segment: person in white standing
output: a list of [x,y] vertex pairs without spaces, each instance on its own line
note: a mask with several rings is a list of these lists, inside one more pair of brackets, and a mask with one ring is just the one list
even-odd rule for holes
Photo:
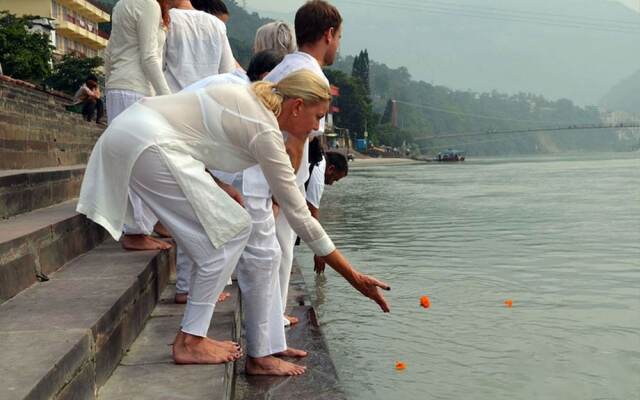
[[164,60],[164,74],[170,89],[175,93],[207,76],[231,72],[235,70],[236,64],[226,33],[226,26],[220,19],[210,14],[195,9],[189,0],[173,0],[173,8],[168,11],[171,20],[165,45]]
[[[100,137],[90,157],[82,185],[77,210],[105,228],[116,240],[120,237],[124,223],[132,217],[128,196],[129,187],[146,203],[174,235],[175,239],[196,262],[197,270],[181,326],[173,345],[173,359],[177,364],[222,363],[238,359],[242,354],[235,343],[219,342],[207,337],[216,299],[224,286],[248,239],[251,221],[246,211],[216,185],[204,168],[218,169],[230,172],[240,171],[255,163],[260,164],[276,198],[294,229],[316,254],[320,255],[356,289],[376,302],[385,313],[389,308],[379,288],[390,290],[389,285],[357,271],[336,248],[317,220],[313,219],[296,184],[293,170],[286,152],[281,130],[302,139],[315,129],[328,110],[330,97],[329,86],[309,71],[299,71],[276,83],[258,82],[249,87],[240,85],[224,85],[207,88],[191,93],[145,98],[125,111]],[[293,374],[303,373],[306,368],[289,363]]]
[[[162,71],[162,51],[165,39],[165,30],[169,23],[168,0],[119,0],[112,11],[112,32],[105,52],[106,104],[108,124],[112,123],[123,111],[145,96],[164,95],[171,93]],[[169,244],[148,235],[154,230],[156,218],[147,219],[148,212],[137,212],[136,217],[125,228],[125,235],[122,240],[122,247],[129,250],[165,249],[170,247]],[[145,208],[141,200],[131,195],[132,208],[140,209]]]
[[[335,61],[340,43],[342,28],[342,18],[337,8],[323,0],[314,0],[306,2],[296,13],[295,20],[296,38],[299,50],[286,56],[281,63],[264,79],[273,82],[277,82],[294,72],[303,69],[311,71],[319,77],[328,85],[328,80],[322,71],[322,67],[330,65]],[[276,231],[282,254],[279,275],[283,313],[283,324],[287,325],[298,322],[297,318],[285,315],[290,277],[293,261],[293,250],[295,245],[296,237],[285,215],[279,214],[276,221]],[[294,168],[297,172],[296,181],[300,191],[304,194],[304,183],[309,179],[308,150],[308,140],[302,140],[292,137],[287,140],[287,151],[291,158]],[[324,120],[322,120],[317,131],[311,135],[321,134],[324,130]]]

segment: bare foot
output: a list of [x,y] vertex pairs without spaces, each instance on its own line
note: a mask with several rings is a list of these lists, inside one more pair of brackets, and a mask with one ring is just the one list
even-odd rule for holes
[[124,235],[121,240],[121,246],[126,250],[164,250],[172,248],[171,244],[155,238],[145,235]]
[[237,352],[238,350],[242,355],[242,351],[239,344],[237,342],[231,341],[220,341],[207,337],[205,339],[215,344],[215,345],[231,351]]
[[177,304],[186,304],[188,297],[188,293],[176,293],[174,297],[174,302]]
[[297,324],[299,321],[300,320],[296,317],[292,316],[284,315],[284,318],[289,321],[289,326],[291,326]]
[[154,232],[161,236],[161,237],[170,238],[172,237],[171,232],[169,232],[167,228],[161,223],[159,222],[158,221],[154,227]]
[[261,375],[284,376],[290,376],[301,375],[305,373],[306,367],[282,360],[272,356],[255,358],[247,357],[246,361],[245,370],[247,375]]
[[309,353],[303,350],[292,348],[287,348],[286,350],[278,353],[273,354],[273,356],[278,357],[295,357],[299,358],[306,357]]
[[234,361],[241,357],[242,352],[238,350],[230,351],[218,345],[212,340],[205,337],[200,337],[192,335],[179,331],[175,339],[173,346],[173,359],[176,364],[219,364]]
[[230,293],[226,292],[222,292],[219,296],[217,302],[222,302],[229,298],[231,295]]

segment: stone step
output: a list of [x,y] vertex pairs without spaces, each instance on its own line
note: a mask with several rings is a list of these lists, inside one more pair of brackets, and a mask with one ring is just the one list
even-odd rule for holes
[[[201,400],[232,399],[234,386],[234,362],[221,365],[175,365],[171,357],[171,344],[180,325],[184,306],[174,304],[173,299],[175,287],[170,284],[164,292],[160,301],[137,340],[133,344],[109,380],[100,391],[98,398],[104,400],[134,399],[139,400],[173,400],[178,399]],[[232,296],[216,306],[212,325],[208,334],[216,339],[233,340],[238,341],[240,334],[240,312],[239,291],[235,283],[225,289]]]
[[49,281],[40,283],[22,292],[0,306],[0,399],[93,399],[99,387],[105,383],[119,362],[125,351],[136,338],[154,307],[169,278],[175,253],[166,251],[124,252],[116,242],[109,240],[93,250],[71,261],[53,275]]
[[0,170],[0,220],[70,200],[77,197],[79,193],[85,166],[81,164],[65,167],[53,167],[25,170]]
[[54,206],[19,215],[0,222],[0,303],[14,296],[47,275],[57,270],[67,262],[76,257],[92,249],[104,240],[108,234],[102,228],[75,212],[76,201],[72,200]]

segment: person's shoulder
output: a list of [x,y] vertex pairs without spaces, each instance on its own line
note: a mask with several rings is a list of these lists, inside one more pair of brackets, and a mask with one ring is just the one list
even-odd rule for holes
[[205,21],[206,21],[211,24],[218,30],[226,34],[226,26],[224,22],[217,17],[213,15],[203,11],[198,11],[198,17]]

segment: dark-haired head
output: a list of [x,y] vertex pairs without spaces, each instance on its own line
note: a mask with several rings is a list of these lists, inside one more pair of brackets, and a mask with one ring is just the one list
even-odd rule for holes
[[323,39],[327,42],[328,48],[323,61],[325,65],[330,65],[334,62],[339,44],[341,32],[342,18],[336,7],[323,0],[310,0],[297,10],[295,18],[295,29],[298,48],[302,50],[307,46],[313,46]]
[[260,80],[273,69],[282,61],[283,57],[282,53],[274,50],[264,50],[255,54],[251,60],[247,70],[247,75],[252,82]]
[[191,0],[191,4],[195,9],[206,12],[217,17],[226,23],[229,17],[229,13],[228,9],[225,4],[222,0]]
[[337,152],[326,152],[324,155],[326,160],[325,179],[325,184],[330,185],[348,175],[348,162],[347,158],[344,154]]

